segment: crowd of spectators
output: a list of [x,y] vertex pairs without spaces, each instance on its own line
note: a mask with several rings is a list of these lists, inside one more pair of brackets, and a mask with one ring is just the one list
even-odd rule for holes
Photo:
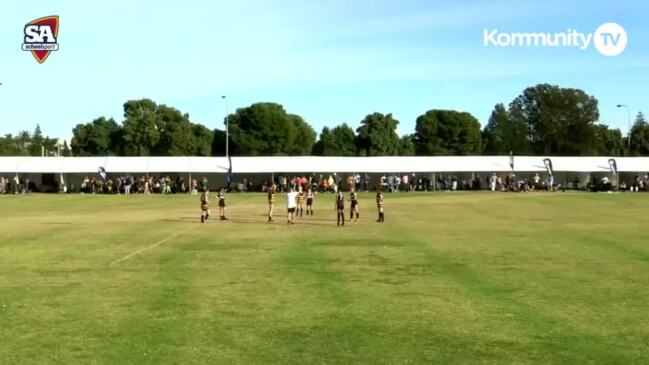
[[[619,186],[607,176],[594,178],[582,185],[578,179],[564,184],[556,182],[552,175],[546,174],[542,177],[539,173],[519,177],[513,173],[500,175],[495,172],[484,179],[478,174],[473,174],[470,178],[453,175],[435,174],[385,174],[375,177],[375,182],[369,174],[342,174],[333,173],[329,174],[294,175],[279,174],[272,180],[264,180],[259,183],[247,178],[230,186],[230,190],[239,191],[268,191],[271,184],[275,184],[280,192],[286,192],[291,188],[295,190],[310,188],[314,191],[335,193],[340,189],[349,190],[353,187],[357,191],[368,191],[380,186],[384,192],[407,192],[440,190],[447,191],[470,190],[487,190],[505,192],[553,191],[571,189],[578,189],[590,191],[610,191],[615,190],[636,192],[649,190],[649,174],[634,176],[629,184],[624,180],[620,181]],[[78,191],[85,194],[172,194],[189,193],[196,194],[208,186],[208,178],[192,179],[188,183],[183,176],[172,177],[168,175],[154,176],[126,176],[101,178],[86,176],[82,181]],[[36,191],[36,185],[28,179],[15,176],[10,178],[0,176],[0,194],[23,194]],[[68,191],[77,191],[73,188]]]
[[549,174],[542,178],[539,173],[535,173],[534,176],[526,178],[524,177],[517,177],[515,173],[506,174],[504,178],[500,175],[494,173],[489,177],[488,186],[489,190],[494,191],[524,192],[543,191],[552,191],[563,190],[567,187],[562,184],[556,183],[553,175]]
[[434,188],[432,185],[432,180],[427,176],[419,177],[414,173],[408,174],[399,175],[395,174],[383,175],[379,178],[379,184],[384,191],[391,192],[428,191]]
[[6,177],[0,176],[0,195],[7,194],[24,194],[30,191],[33,187],[33,183],[30,184],[29,179],[24,178],[20,178],[16,176],[12,179]]
[[92,194],[98,193],[111,194],[168,194],[189,193],[196,194],[209,184],[206,177],[199,181],[192,179],[189,185],[181,175],[174,178],[167,176],[144,176],[136,177],[127,175],[118,177],[105,179],[86,176],[83,180],[80,187],[80,192]]
[[[413,173],[411,174],[398,175],[394,174],[388,175],[381,175],[376,182],[373,182],[369,174],[350,174],[345,176],[344,174],[330,173],[332,174],[306,175],[293,176],[285,175],[279,175],[274,179],[273,183],[278,187],[279,191],[287,191],[291,188],[295,190],[299,188],[305,189],[310,188],[314,191],[336,193],[339,189],[348,190],[353,188],[357,191],[367,191],[377,188],[373,183],[378,184],[385,191],[391,192],[406,191],[427,191],[431,189],[431,180],[428,176],[420,177]],[[270,181],[264,181],[261,186],[261,191],[267,191],[271,183]]]
[[624,191],[636,192],[643,191],[649,191],[649,174],[646,174],[642,177],[639,175],[637,175],[632,179],[631,183],[627,184],[626,181],[621,181],[619,186],[619,190]]

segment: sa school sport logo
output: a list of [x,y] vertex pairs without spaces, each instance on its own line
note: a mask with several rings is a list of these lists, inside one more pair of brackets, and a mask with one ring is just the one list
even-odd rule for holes
[[48,16],[34,20],[25,25],[24,30],[24,42],[22,45],[22,51],[30,51],[39,63],[43,63],[48,57],[52,51],[58,51],[59,47],[57,42],[59,26],[59,16]]

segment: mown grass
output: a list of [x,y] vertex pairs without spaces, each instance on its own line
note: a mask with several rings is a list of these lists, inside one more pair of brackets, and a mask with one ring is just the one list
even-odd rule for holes
[[605,363],[636,364],[649,363],[649,234],[646,217],[649,195],[564,193],[546,194],[435,193],[386,195],[386,223],[376,223],[372,194],[361,195],[361,221],[336,228],[332,196],[320,195],[316,202],[316,216],[300,218],[295,226],[284,225],[282,201],[274,224],[265,223],[265,197],[259,194],[228,195],[230,221],[199,224],[197,196],[63,196],[48,195],[0,196],[0,363],[446,363]]

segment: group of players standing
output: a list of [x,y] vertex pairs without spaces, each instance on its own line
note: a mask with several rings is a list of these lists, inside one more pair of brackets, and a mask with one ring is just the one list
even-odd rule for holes
[[[201,205],[201,222],[203,223],[209,218],[210,214],[210,208],[209,191],[206,187],[202,193],[200,197]],[[225,189],[221,188],[217,194],[219,210],[219,214],[220,220],[227,220],[225,213],[225,207],[226,209],[225,200]]]
[[[287,224],[295,224],[295,218],[298,214],[302,218],[304,211],[304,206],[306,201],[306,215],[314,216],[314,209],[315,195],[312,189],[308,188],[306,192],[300,186],[297,191],[290,187],[286,194],[287,202]],[[345,222],[345,195],[341,189],[336,193],[335,204],[335,208],[337,212],[337,226],[344,226]],[[358,221],[360,217],[359,208],[358,195],[352,187],[349,194],[350,210],[350,221]],[[210,211],[209,190],[205,189],[202,193],[200,198],[201,202],[201,222],[203,223],[210,217]],[[276,201],[276,194],[277,190],[275,184],[268,190],[268,223],[274,222],[273,218]],[[376,203],[378,215],[377,222],[384,222],[384,198],[382,190],[377,188],[376,199]],[[225,191],[222,187],[217,194],[220,220],[228,220],[225,216]]]
[[[305,192],[300,185],[297,191],[290,187],[286,194],[287,202],[287,224],[295,224],[295,216],[302,217],[304,212],[304,204],[306,200],[306,215],[314,216],[314,208],[315,196],[313,191],[310,187]],[[345,197],[343,191],[339,190],[336,194],[335,203],[335,208],[337,212],[337,226],[344,226],[345,222]],[[355,220],[357,223],[360,218],[358,196],[353,187],[350,191],[349,203],[350,201],[350,221]],[[273,218],[274,210],[276,203],[276,186],[273,185],[269,190],[268,195],[268,223],[274,222]],[[378,217],[377,222],[384,222],[384,199],[382,191],[377,189],[376,201],[378,213]]]
[[[313,206],[315,199],[313,191],[309,188],[306,193],[303,190],[301,185],[296,192],[293,188],[290,188],[286,194],[287,200],[287,220],[288,224],[294,224],[296,215],[302,217],[304,212],[304,205],[306,200],[306,208],[307,216],[314,214]],[[270,223],[274,222],[273,217],[274,209],[276,201],[275,199],[276,191],[276,186],[271,186],[268,193],[268,222]]]

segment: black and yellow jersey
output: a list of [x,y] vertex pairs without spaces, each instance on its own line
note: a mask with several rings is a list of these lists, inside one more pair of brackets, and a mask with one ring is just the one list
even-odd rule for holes
[[203,207],[204,208],[209,206],[209,198],[208,194],[203,193],[202,195],[201,193],[201,199],[200,197],[201,203],[201,207]]
[[383,194],[381,193],[377,193],[376,197],[376,201],[377,207],[383,207],[384,205],[384,201]]
[[345,198],[344,197],[343,193],[339,193],[336,197],[336,205],[337,209],[344,209]]
[[303,204],[306,196],[304,192],[300,191],[297,195],[297,200],[298,204]]
[[268,203],[271,204],[275,204],[276,200],[275,196],[275,192],[273,191],[269,191],[268,194]]

